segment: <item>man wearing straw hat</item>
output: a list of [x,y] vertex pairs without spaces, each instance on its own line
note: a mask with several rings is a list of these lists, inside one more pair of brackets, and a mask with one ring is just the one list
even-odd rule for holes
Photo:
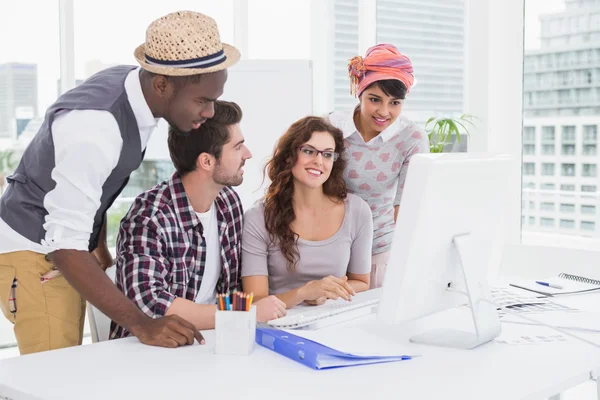
[[0,199],[0,307],[7,318],[12,322],[21,355],[81,344],[86,299],[117,323],[125,327],[143,343],[167,347],[203,342],[202,336],[192,324],[176,315],[155,319],[148,317],[116,288],[103,271],[114,262],[106,247],[106,212],[127,183],[129,176],[142,162],[147,142],[159,119],[163,118],[183,132],[193,131],[214,114],[214,101],[222,94],[227,75],[226,69],[239,61],[239,50],[221,42],[214,19],[196,12],[175,12],[154,21],[147,29],[146,42],[137,48],[134,54],[141,67],[119,66],[101,71],[76,88],[64,94],[47,110],[44,123],[26,150],[14,174],[8,178],[8,189]]

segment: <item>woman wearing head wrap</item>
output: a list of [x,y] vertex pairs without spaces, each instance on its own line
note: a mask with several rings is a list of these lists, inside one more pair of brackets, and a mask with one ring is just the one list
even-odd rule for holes
[[429,152],[428,138],[424,130],[400,114],[405,97],[414,83],[412,63],[408,57],[400,53],[396,47],[390,44],[379,44],[368,49],[364,58],[359,56],[352,58],[349,63],[348,68],[352,94],[359,98],[359,104],[348,112],[332,112],[328,117],[330,122],[344,132],[345,146],[345,153],[348,163],[345,173],[345,180],[350,192],[358,195],[368,203],[372,211],[374,231],[372,251],[371,288],[380,287],[382,283],[409,162],[413,154]]

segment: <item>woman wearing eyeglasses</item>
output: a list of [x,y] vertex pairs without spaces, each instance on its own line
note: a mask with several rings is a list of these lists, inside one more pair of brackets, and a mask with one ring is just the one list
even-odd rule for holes
[[245,213],[242,243],[242,284],[245,292],[254,292],[255,299],[275,295],[290,308],[300,303],[321,304],[327,299],[343,298],[349,301],[355,293],[369,288],[372,235],[372,216],[368,204],[357,196],[347,193],[343,175],[347,161],[339,155],[343,148],[343,133],[320,117],[307,117],[295,122],[279,140],[272,157],[265,168],[266,174],[271,181],[264,198]]
[[368,49],[364,58],[358,56],[351,59],[348,67],[352,94],[358,97],[360,103],[353,109],[346,112],[334,112],[328,115],[329,122],[343,131],[348,162],[345,177],[349,192],[354,193],[366,201],[372,210],[374,230],[373,238],[370,284],[371,288],[380,287],[382,284],[405,180],[410,159],[415,153],[429,153],[429,142],[425,131],[401,114],[403,103],[414,82],[412,63],[408,57],[400,53],[395,46],[388,44],[379,44]]

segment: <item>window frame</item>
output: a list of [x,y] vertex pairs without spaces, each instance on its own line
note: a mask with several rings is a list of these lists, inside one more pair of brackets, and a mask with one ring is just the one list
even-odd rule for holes
[[[466,111],[481,118],[481,124],[471,136],[469,151],[509,154],[515,163],[507,173],[510,179],[509,199],[504,240],[504,249],[499,269],[502,274],[537,277],[562,272],[565,265],[571,265],[568,272],[599,276],[596,263],[600,250],[600,245],[596,250],[584,248],[585,237],[570,247],[561,243],[549,242],[542,244],[524,244],[521,223],[522,176],[521,170],[523,137],[522,133],[523,121],[522,108],[523,102],[524,12],[525,0],[496,1],[492,0],[466,0],[467,16],[466,20],[467,88]],[[502,135],[495,130],[495,126],[502,126]],[[507,31],[506,26],[513,27]],[[499,75],[504,79],[496,79]]]

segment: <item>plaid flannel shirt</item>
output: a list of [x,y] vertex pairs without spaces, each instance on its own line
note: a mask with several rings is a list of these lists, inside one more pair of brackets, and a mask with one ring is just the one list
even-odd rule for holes
[[[194,302],[201,285],[206,257],[206,243],[201,222],[189,202],[179,175],[175,173],[172,177],[137,197],[121,223],[117,242],[116,285],[129,298],[148,316],[154,318],[163,317],[175,298],[180,297]],[[238,194],[229,187],[224,187],[215,200],[216,212],[220,239],[222,270],[216,287],[218,294],[241,288],[241,246],[243,215],[242,205]],[[112,322],[110,340],[131,335],[125,328]]]

